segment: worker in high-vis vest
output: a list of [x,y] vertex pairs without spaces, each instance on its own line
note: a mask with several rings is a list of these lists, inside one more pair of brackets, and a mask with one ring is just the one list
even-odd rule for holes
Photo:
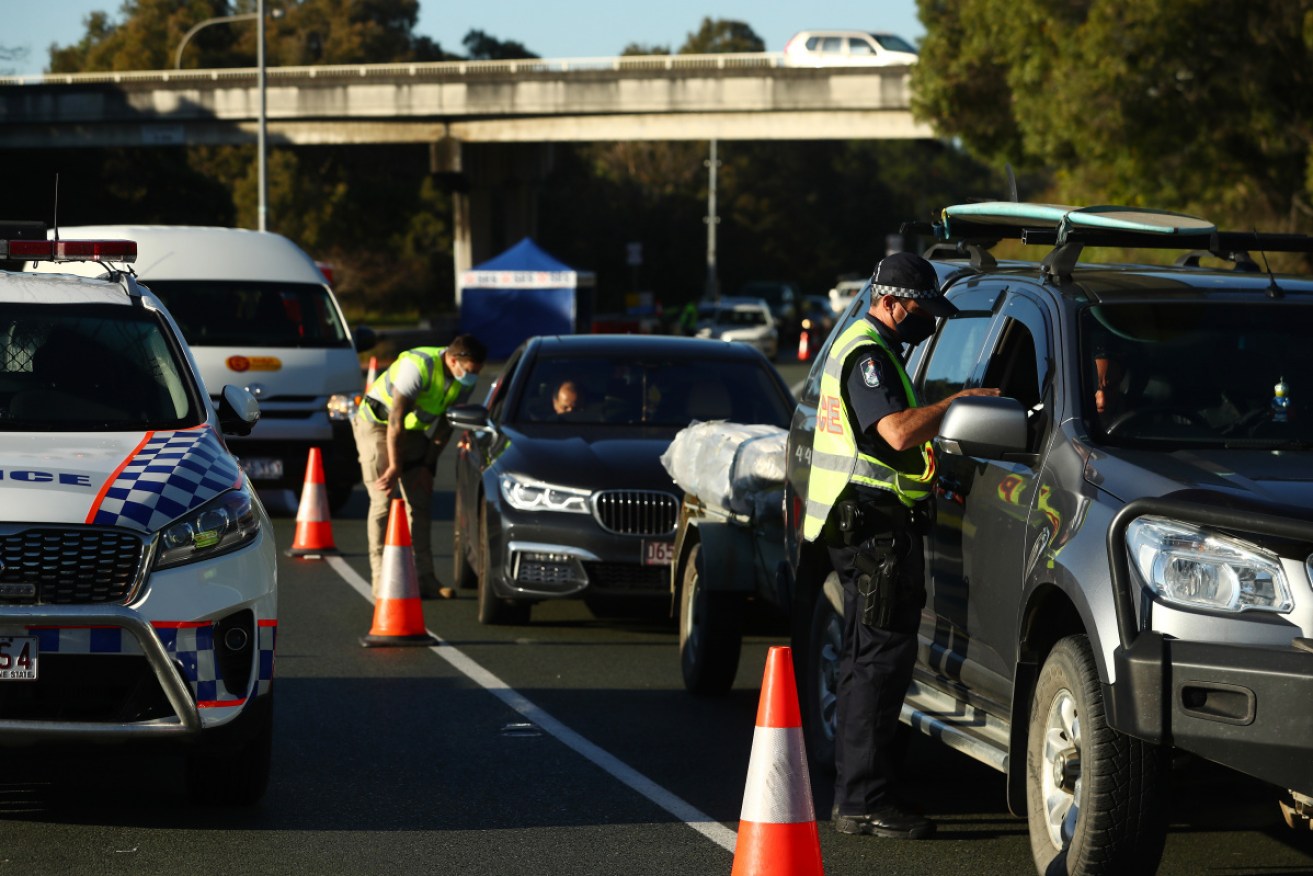
[[448,408],[469,398],[486,358],[486,347],[471,335],[459,335],[447,347],[418,347],[402,352],[392,365],[371,384],[352,422],[368,500],[367,527],[373,591],[377,596],[391,499],[398,486],[406,507],[421,598],[454,598],[455,590],[442,585],[435,573],[431,544],[431,511],[433,484],[438,456],[453,432],[444,415]]
[[892,789],[900,758],[899,715],[915,664],[920,613],[925,601],[922,537],[926,519],[925,500],[934,486],[935,464],[931,441],[951,400],[964,395],[999,395],[996,389],[969,389],[934,404],[921,406],[903,366],[903,355],[934,333],[937,319],[951,317],[957,310],[942,294],[932,265],[913,253],[895,253],[878,263],[872,281],[872,303],[864,319],[855,321],[833,341],[821,380],[803,525],[804,539],[824,542],[844,590],[843,635],[837,687],[836,776],[834,828],[841,833],[918,839],[934,833],[934,822],[901,806]]

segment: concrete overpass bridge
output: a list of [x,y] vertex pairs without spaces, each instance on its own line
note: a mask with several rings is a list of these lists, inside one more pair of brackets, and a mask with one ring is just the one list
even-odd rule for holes
[[[470,244],[491,216],[490,199],[497,197],[512,240],[536,228],[533,189],[548,165],[544,145],[559,142],[714,140],[902,139],[933,137],[931,129],[910,116],[909,67],[805,68],[786,66],[780,53],[757,53],[266,68],[267,140],[272,145],[429,143],[432,171],[460,174],[456,208],[458,270],[485,256]],[[256,142],[260,102],[258,69],[228,69],[115,72],[0,78],[0,150],[247,144]]]

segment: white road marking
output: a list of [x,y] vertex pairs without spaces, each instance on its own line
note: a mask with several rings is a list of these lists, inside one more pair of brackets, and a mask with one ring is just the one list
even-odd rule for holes
[[[425,630],[440,643],[429,648],[431,652],[444,659],[457,670],[495,696],[512,709],[612,776],[732,854],[735,849],[737,834],[657,784],[576,732],[540,708],[430,630]],[[372,605],[371,585],[339,556],[329,556],[324,559],[336,573]]]

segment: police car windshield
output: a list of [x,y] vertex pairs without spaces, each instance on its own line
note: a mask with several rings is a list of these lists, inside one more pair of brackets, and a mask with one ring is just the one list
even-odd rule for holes
[[1241,304],[1232,299],[1185,302],[1136,302],[1103,304],[1085,309],[1081,319],[1082,404],[1092,436],[1105,443],[1161,447],[1307,448],[1313,441],[1313,346],[1295,341],[1313,334],[1313,306],[1262,300]]
[[[642,361],[596,357],[542,357],[533,364],[511,423],[556,423],[564,426],[599,425],[685,427],[692,421],[722,420],[787,427],[792,413],[791,403],[765,366],[748,361],[687,360],[669,359]],[[562,414],[557,398],[563,384],[571,383],[571,410]]]
[[200,424],[203,420],[175,349],[169,344],[166,328],[159,315],[142,308],[108,305],[57,305],[7,304],[0,307],[0,429],[15,431],[66,431],[176,429]]
[[307,283],[277,283],[253,281],[191,281],[146,279],[145,284],[162,299],[181,329],[185,339],[192,347],[225,346],[276,348],[331,348],[351,346],[345,327],[327,289],[319,285]]

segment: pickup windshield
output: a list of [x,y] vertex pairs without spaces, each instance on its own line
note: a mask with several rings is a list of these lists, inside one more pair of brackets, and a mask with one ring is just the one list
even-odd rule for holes
[[1313,448],[1313,346],[1303,341],[1313,330],[1313,306],[1267,302],[1211,301],[1101,304],[1087,308],[1081,318],[1083,404],[1090,433],[1109,443],[1196,445],[1295,450]]
[[44,431],[143,430],[181,428],[200,424],[202,417],[175,349],[168,342],[165,327],[157,314],[142,308],[104,305],[47,305],[11,304],[0,307],[0,429],[11,431]]

